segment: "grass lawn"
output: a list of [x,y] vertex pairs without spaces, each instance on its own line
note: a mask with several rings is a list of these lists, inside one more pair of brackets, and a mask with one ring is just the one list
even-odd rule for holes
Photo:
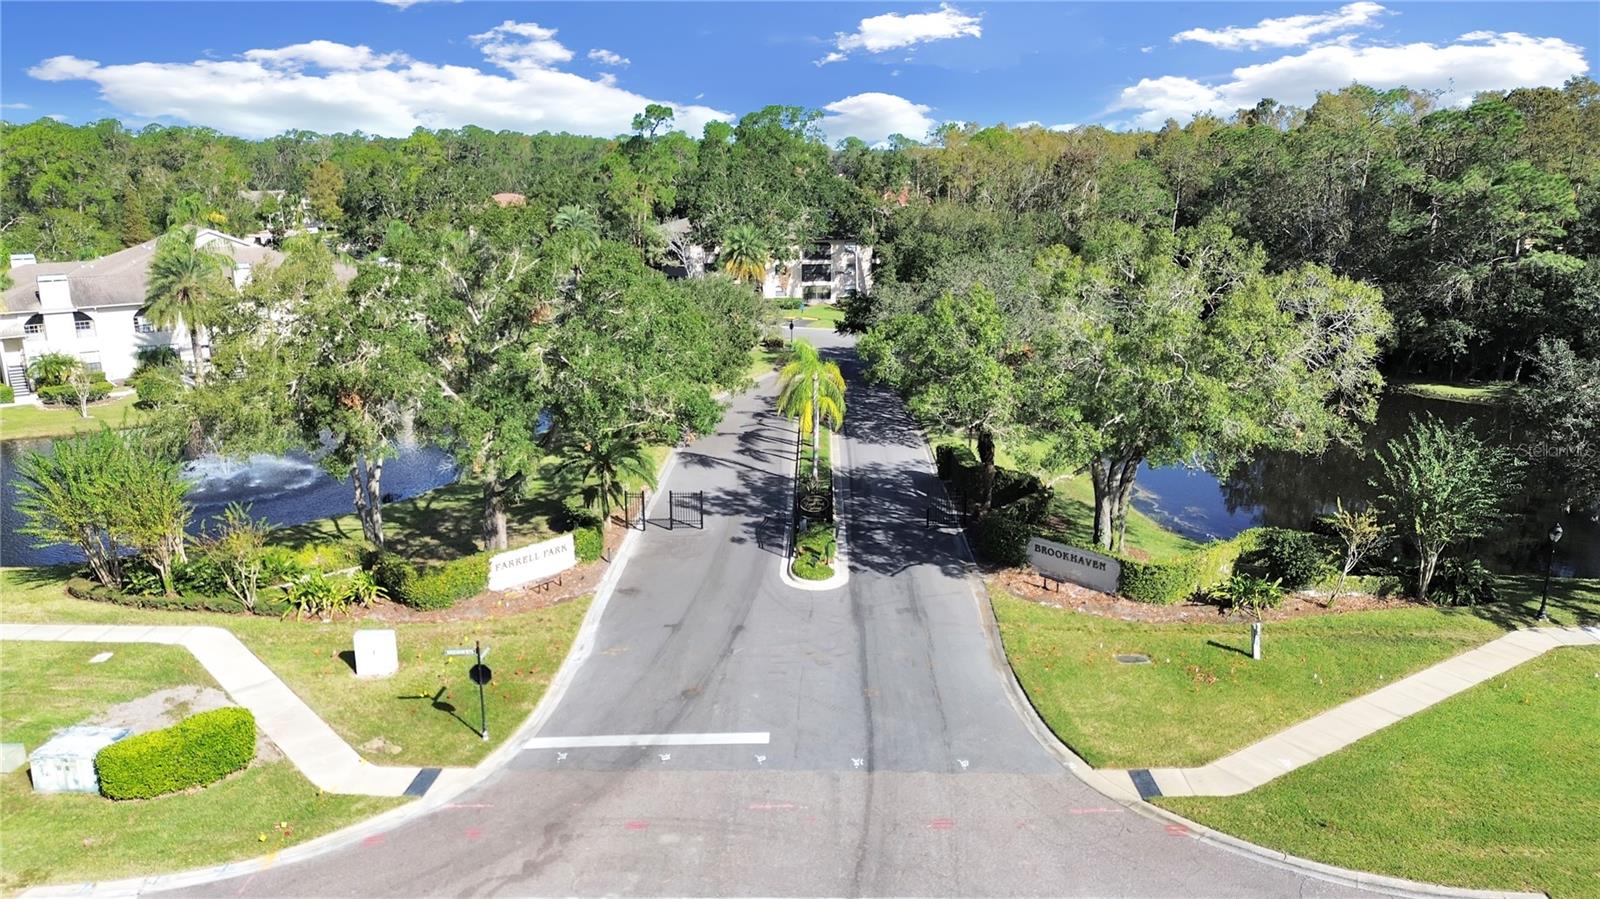
[[[289,762],[264,762],[206,788],[143,801],[114,802],[95,795],[42,795],[33,793],[26,768],[0,778],[0,846],[0,891],[14,892],[39,883],[112,878],[177,870],[258,855],[315,837],[399,804],[397,799],[321,795]],[[189,684],[216,686],[196,660],[182,648],[149,644],[5,643],[0,665],[0,735],[34,749],[59,728],[82,721],[108,707],[162,689]],[[99,665],[89,665],[87,659],[104,649],[114,651],[113,658]]]
[[[479,552],[483,516],[481,486],[461,480],[416,496],[384,505],[384,530],[387,548],[416,560],[447,560]],[[522,497],[510,502],[507,511],[510,549],[555,536],[549,519],[560,512],[567,493],[542,477],[528,481]],[[271,542],[296,547],[310,543],[346,539],[360,541],[364,539],[359,518],[353,513],[274,530]],[[670,452],[670,447],[654,446],[646,449],[657,472]],[[546,462],[546,472],[557,473],[561,462],[553,457]],[[644,485],[632,482],[627,489],[636,491]]]
[[787,347],[775,349],[768,349],[758,346],[750,350],[751,362],[747,375],[752,379],[757,379],[771,372],[778,370],[788,361],[789,353]]
[[[1006,650],[1017,676],[1047,724],[1065,742],[1096,767],[1196,766],[1204,764],[1336,705],[1501,635],[1505,628],[1530,622],[1538,600],[1538,578],[1504,578],[1501,591],[1514,602],[1471,609],[1414,608],[1306,617],[1267,624],[1263,661],[1250,660],[1247,624],[1133,623],[1046,607],[990,589]],[[1565,580],[1552,584],[1552,617],[1556,624],[1600,620],[1600,581]],[[1153,660],[1149,665],[1121,665],[1114,655],[1141,652]]]
[[824,304],[810,304],[799,310],[778,310],[784,325],[790,320],[794,320],[797,327],[833,327],[845,319],[844,311],[836,305]]
[[43,407],[31,405],[8,406],[0,409],[0,439],[42,438],[68,436],[79,431],[100,428],[103,424],[118,428],[131,426],[140,423],[146,413],[133,407],[137,397],[132,394],[90,405],[90,419],[81,418],[76,407]]
[[1596,752],[1600,744],[1600,648],[1561,648],[1381,731],[1337,753],[1238,797],[1166,798],[1157,802],[1197,821],[1262,845],[1346,867],[1465,887],[1547,891],[1553,897],[1600,897],[1600,776],[1596,776]]
[[[589,603],[586,598],[516,615],[456,622],[407,622],[378,625],[397,629],[401,667],[399,674],[379,681],[357,680],[341,653],[349,653],[355,621],[340,619],[329,623],[210,613],[139,610],[76,599],[63,594],[60,573],[46,569],[7,569],[0,572],[0,620],[15,622],[154,624],[203,624],[227,627],[357,750],[376,764],[473,765],[520,724],[540,698],[569,649]],[[477,737],[478,698],[462,660],[443,657],[443,649],[470,645],[479,638],[493,649],[490,663],[495,675],[486,695],[492,740],[485,742]],[[8,658],[15,645],[3,646]]]
[[1400,380],[1393,383],[1393,389],[1399,392],[1434,399],[1480,404],[1492,404],[1508,401],[1514,382],[1498,381],[1451,383]]
[[[1094,509],[1093,486],[1087,474],[1077,474],[1054,482],[1055,495],[1050,510],[1053,527],[1064,533],[1078,546],[1090,549],[1095,547],[1093,540]],[[1161,560],[1174,558],[1198,548],[1202,544],[1164,528],[1140,510],[1129,508],[1123,553],[1130,557],[1145,560]]]

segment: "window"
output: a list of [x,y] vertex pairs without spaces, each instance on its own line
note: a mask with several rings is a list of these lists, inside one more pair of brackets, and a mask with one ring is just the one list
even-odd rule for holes
[[157,330],[153,324],[141,313],[135,315],[134,322],[134,332],[140,334],[146,334],[155,333]]
[[98,357],[85,357],[83,361],[84,368],[88,371],[93,372],[103,372],[102,364]]
[[76,319],[74,323],[76,333],[81,334],[92,333],[93,329],[93,324],[92,320],[86,319]]
[[42,322],[34,321],[30,321],[24,324],[23,331],[24,335],[39,335],[43,333],[43,326]]

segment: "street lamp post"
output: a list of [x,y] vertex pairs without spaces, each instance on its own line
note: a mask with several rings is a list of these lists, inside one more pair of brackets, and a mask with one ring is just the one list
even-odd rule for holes
[[791,346],[794,344],[794,335],[795,321],[792,317],[788,322],[789,332],[789,341]]
[[1541,600],[1537,618],[1541,621],[1548,621],[1547,610],[1549,588],[1554,555],[1556,545],[1563,535],[1563,529],[1558,521],[1547,534],[1549,544],[1546,569]]

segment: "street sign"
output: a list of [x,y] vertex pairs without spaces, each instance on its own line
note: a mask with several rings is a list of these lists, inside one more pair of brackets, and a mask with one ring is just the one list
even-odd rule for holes
[[488,666],[481,664],[474,664],[469,671],[469,678],[476,684],[480,686],[486,685],[492,681],[492,669]]

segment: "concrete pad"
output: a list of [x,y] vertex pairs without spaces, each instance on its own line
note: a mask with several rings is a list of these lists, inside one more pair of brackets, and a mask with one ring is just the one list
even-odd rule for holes
[[43,626],[28,624],[18,624],[0,623],[0,640],[21,640],[30,639],[30,635],[39,630]]
[[1453,695],[1451,692],[1417,683],[1402,681],[1367,695],[1364,700],[1400,718],[1415,714]]
[[1287,772],[1274,756],[1256,752],[1251,748],[1229,756],[1209,766],[1222,773],[1228,774],[1251,784],[1262,784]]
[[1310,760],[1315,760],[1344,748],[1354,742],[1347,733],[1333,729],[1300,726],[1283,732],[1272,739],[1281,741],[1310,756]]
[[111,625],[80,625],[69,628],[67,635],[63,638],[57,638],[70,642],[105,642],[105,638],[117,630],[119,626]]

